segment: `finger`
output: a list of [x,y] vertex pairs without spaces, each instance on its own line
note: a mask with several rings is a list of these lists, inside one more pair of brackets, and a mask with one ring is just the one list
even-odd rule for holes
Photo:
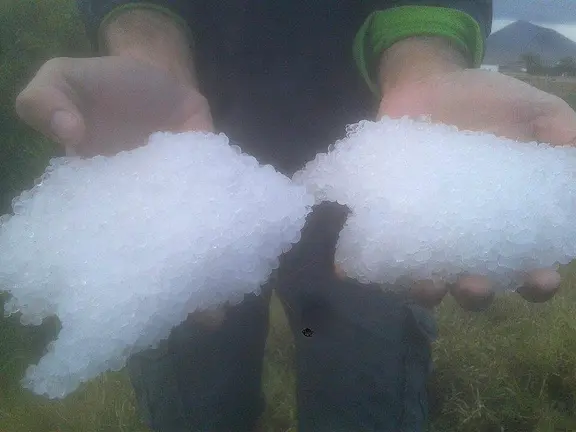
[[525,282],[521,287],[517,289],[517,293],[521,295],[526,300],[530,302],[537,303],[545,302],[551,299],[559,290],[561,282],[561,276],[555,269],[540,269],[529,273]]
[[[431,309],[439,305],[447,293],[448,289],[447,284],[439,280],[421,280],[423,281],[410,282],[409,287],[409,293],[413,300],[423,307]],[[343,270],[336,264],[334,266],[334,272],[339,279],[343,280],[348,277]]]
[[450,286],[450,292],[460,306],[466,310],[473,311],[482,311],[488,308],[493,302],[495,295],[490,282],[487,277],[471,275],[471,276],[461,276],[456,283]]
[[347,277],[345,273],[340,267],[339,265],[335,264],[334,265],[334,270],[336,275],[338,279],[343,280]]
[[54,60],[46,63],[23,91],[16,97],[15,108],[18,116],[27,124],[45,136],[57,142],[66,148],[74,147],[78,145],[84,137],[85,129],[83,118],[77,106],[73,101],[73,92],[64,79],[63,72],[65,61]]
[[415,301],[422,306],[428,308],[433,308],[439,305],[448,292],[448,287],[446,283],[436,280],[423,280],[421,281],[414,282],[410,289],[410,294]]
[[537,140],[540,142],[547,143],[555,146],[570,145],[576,145],[576,113],[567,103],[559,98],[554,109],[550,110],[548,114],[542,116],[535,121],[535,128],[534,132]]
[[168,120],[168,130],[177,133],[194,131],[210,133],[214,132],[213,120],[211,116],[210,109],[208,102],[204,97],[195,92],[190,91],[191,95],[183,100],[182,105],[178,110],[174,110],[177,116]]

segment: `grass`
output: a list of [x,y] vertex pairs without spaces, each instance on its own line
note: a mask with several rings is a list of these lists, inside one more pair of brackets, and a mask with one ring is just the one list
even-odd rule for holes
[[439,313],[441,336],[435,347],[434,356],[437,370],[432,380],[432,397],[437,400],[433,416],[435,430],[442,431],[483,432],[501,431],[576,432],[576,302],[574,264],[564,269],[565,277],[561,294],[547,304],[530,304],[513,295],[502,296],[485,313],[469,314],[459,309],[451,299],[444,304]]
[[[488,311],[481,313],[467,313],[459,309],[452,299],[447,299],[437,313],[441,336],[434,348],[436,371],[430,383],[432,431],[491,432],[576,432],[576,318],[575,265],[564,269],[566,275],[561,294],[549,303],[538,305],[529,304],[512,295],[502,295]],[[131,387],[123,372],[107,374],[89,383],[63,401],[48,401],[21,389],[18,382],[28,364],[38,359],[45,345],[58,331],[57,323],[49,322],[38,328],[21,327],[13,317],[0,322],[0,431],[21,432],[101,432],[146,432],[147,428],[139,420]],[[279,301],[274,297],[271,304],[271,325],[265,358],[264,389],[270,403],[263,419],[265,430],[273,432],[294,432],[297,413],[295,409],[295,377],[293,367],[294,349],[290,332]]]
[[[490,309],[482,313],[465,313],[449,297],[438,310],[440,337],[434,347],[435,373],[430,382],[431,432],[575,432],[576,425],[576,263],[565,268],[565,279],[561,293],[551,302],[541,305],[530,305],[515,296],[500,296]],[[87,384],[64,401],[49,401],[23,390],[18,383],[26,368],[39,359],[47,343],[57,335],[58,325],[52,320],[37,328],[22,327],[14,318],[0,318],[0,432],[148,432],[138,417],[131,387],[124,372],[107,374]],[[294,348],[291,335],[279,301],[274,297],[271,304],[271,322],[264,366],[264,388],[269,404],[263,418],[264,429],[271,432],[296,432],[295,384],[296,380],[293,367]],[[11,141],[4,140],[3,151],[21,154],[23,159],[14,165],[20,169],[5,172],[31,172],[40,168],[31,162],[31,156],[11,150],[19,140],[13,137]],[[576,91],[564,97],[576,109]]]
[[[92,381],[62,401],[51,401],[35,396],[20,387],[19,381],[28,365],[39,359],[47,343],[55,337],[59,329],[57,321],[51,320],[39,327],[25,327],[20,325],[16,317],[0,319],[0,431],[19,432],[103,432],[144,432],[149,431],[141,422],[136,411],[134,395],[125,372],[110,373]],[[296,417],[295,406],[295,378],[292,368],[293,348],[292,337],[279,301],[275,298],[271,302],[270,328],[264,373],[265,386],[264,390],[270,403],[263,420],[267,431],[293,432]]]
[[[435,372],[430,382],[431,428],[433,432],[575,432],[576,425],[576,264],[565,268],[566,276],[561,293],[551,302],[541,305],[529,305],[515,296],[500,296],[489,310],[481,313],[465,313],[449,297],[438,310],[440,337],[434,346]],[[37,328],[22,327],[14,318],[0,318],[0,432],[147,432],[136,411],[134,395],[124,372],[107,374],[87,384],[63,401],[49,401],[23,390],[18,383],[26,368],[39,359],[47,343],[54,338],[58,330],[58,322],[50,321]],[[87,46],[72,0],[3,0],[0,5],[0,151],[0,207],[5,208],[16,191],[21,190],[33,173],[41,170],[47,156],[53,149],[48,146],[24,145],[31,139],[17,123],[13,110],[13,98],[43,61],[55,55],[81,56]],[[264,388],[269,404],[263,418],[264,429],[271,432],[294,432],[297,415],[295,405],[294,345],[280,303],[274,297],[271,304],[271,323],[264,366]],[[543,90],[562,97],[576,110],[576,80],[550,79],[524,76],[518,77]]]

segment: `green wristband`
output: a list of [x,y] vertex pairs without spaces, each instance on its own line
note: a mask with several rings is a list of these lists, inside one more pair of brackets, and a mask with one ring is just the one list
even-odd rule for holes
[[383,52],[396,42],[406,38],[418,36],[440,36],[450,39],[469,59],[471,67],[479,67],[483,59],[485,47],[483,36],[479,25],[473,17],[461,11],[449,8],[421,6],[402,6],[372,13],[366,20],[357,34],[354,43],[354,57],[361,74],[372,91],[379,96],[380,92],[374,78],[379,60]]
[[98,48],[100,52],[105,44],[104,43],[103,30],[108,23],[119,15],[129,10],[142,9],[156,11],[164,14],[171,18],[172,20],[184,30],[188,41],[192,44],[193,40],[192,33],[188,24],[181,16],[169,9],[153,3],[139,2],[137,3],[130,3],[119,6],[110,11],[103,19],[99,27],[98,36]]

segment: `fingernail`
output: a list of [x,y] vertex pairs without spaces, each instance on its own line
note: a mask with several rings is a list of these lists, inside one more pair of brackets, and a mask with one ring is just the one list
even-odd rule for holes
[[67,111],[59,110],[54,113],[51,120],[51,130],[54,135],[61,140],[65,140],[73,133],[75,129],[78,125],[78,118],[73,114]]

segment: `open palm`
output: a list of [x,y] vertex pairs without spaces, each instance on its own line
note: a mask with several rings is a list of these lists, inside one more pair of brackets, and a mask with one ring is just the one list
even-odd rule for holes
[[[465,130],[482,131],[524,142],[543,142],[555,145],[576,145],[576,113],[560,98],[541,91],[519,80],[494,72],[468,69],[456,71],[436,76],[431,76],[385,95],[381,101],[378,118],[384,116],[397,117],[408,116],[412,117],[427,116],[434,122],[453,125]],[[490,304],[494,296],[492,287],[486,278],[479,276],[462,277],[454,286],[439,285],[426,281],[416,284],[412,291],[420,302],[428,306],[438,304],[449,290],[462,306],[471,310],[483,309]],[[534,269],[527,278],[524,286],[517,291],[529,301],[539,302],[548,300],[555,294],[560,284],[560,277],[556,269]]]

